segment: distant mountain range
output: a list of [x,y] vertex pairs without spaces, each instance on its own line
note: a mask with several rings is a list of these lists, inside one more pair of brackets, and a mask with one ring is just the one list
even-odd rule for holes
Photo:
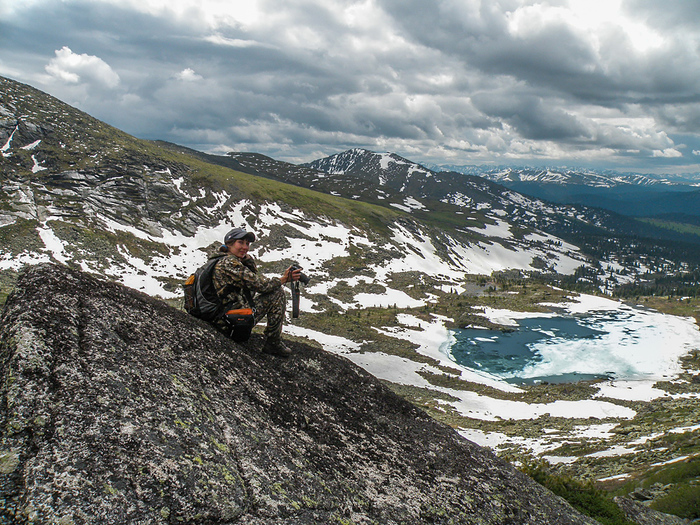
[[700,215],[700,174],[694,177],[657,178],[641,174],[619,173],[612,171],[595,172],[562,168],[536,169],[530,168],[500,167],[496,168],[473,166],[434,165],[430,168],[437,171],[451,171],[483,177],[525,194],[557,203],[582,205],[602,208],[627,216],[666,218],[698,224]]
[[[548,403],[571,396],[593,397],[596,387],[584,386],[585,393],[553,388],[526,396],[463,380],[460,368],[446,355],[421,353],[421,344],[396,336],[399,327],[438,324],[444,335],[449,327],[471,326],[476,318],[474,296],[492,298],[495,306],[512,295],[505,287],[522,282],[522,290],[542,287],[536,298],[517,307],[536,308],[550,299],[554,289],[612,294],[685,294],[700,289],[700,238],[696,189],[690,184],[655,183],[640,177],[624,180],[587,173],[556,174],[552,172],[464,173],[429,168],[394,154],[354,149],[298,166],[249,151],[212,155],[165,142],[139,140],[27,85],[0,77],[0,303],[13,290],[18,274],[25,266],[45,262],[61,263],[180,305],[182,282],[216,249],[231,226],[243,226],[258,234],[252,252],[264,274],[276,275],[297,262],[313,280],[302,292],[302,315],[285,328],[287,334],[324,344],[330,338],[333,350],[364,366],[373,363],[387,370],[400,360],[420,386],[392,383],[393,388],[440,416],[469,423],[475,417],[464,400],[490,396],[502,403]],[[482,429],[517,434],[509,422],[489,421]],[[574,437],[581,423],[564,422],[561,435]],[[545,413],[535,434],[542,436],[555,420]],[[638,208],[646,200],[646,214],[622,213],[625,206]],[[657,406],[645,405],[640,411],[653,412]],[[590,198],[596,206],[581,204]]]

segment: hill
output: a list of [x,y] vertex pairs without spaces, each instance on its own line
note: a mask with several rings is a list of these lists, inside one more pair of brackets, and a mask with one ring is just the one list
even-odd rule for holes
[[287,361],[261,354],[259,338],[240,347],[205,324],[138,292],[56,265],[40,265],[23,274],[2,315],[0,398],[0,523],[63,523],[317,524],[339,523],[593,524],[560,499],[488,451],[464,439],[391,392],[383,384],[347,360],[302,344],[293,344],[294,356]]
[[[301,316],[285,326],[285,336],[339,354],[383,380],[388,387],[473,440],[483,443],[514,462],[535,457],[551,461],[556,470],[610,485],[629,483],[627,491],[646,490],[647,471],[677,469],[688,473],[664,484],[664,510],[674,512],[674,502],[698,485],[693,474],[700,449],[697,433],[700,357],[691,351],[696,329],[691,319],[700,317],[698,257],[698,229],[658,220],[643,222],[599,209],[556,204],[524,195],[482,177],[433,172],[398,156],[353,149],[319,161],[318,167],[292,165],[254,153],[233,152],[226,156],[209,155],[171,144],[136,139],[26,85],[0,77],[0,303],[14,287],[19,270],[41,262],[56,262],[127,286],[179,306],[183,279],[200,265],[232,226],[244,226],[257,234],[252,252],[264,274],[277,274],[296,261],[313,280],[302,292]],[[494,312],[551,316],[593,300],[636,321],[617,334],[623,340],[660,341],[654,355],[665,357],[687,348],[687,355],[673,361],[675,375],[647,384],[617,382],[607,369],[608,358],[595,359],[607,368],[588,381],[571,384],[514,385],[460,363],[450,346],[461,327],[489,328],[488,342],[500,334],[516,334],[514,327],[501,324]],[[572,292],[624,294],[634,300],[630,305]],[[675,314],[671,323],[650,307]],[[652,329],[640,336],[639,325]],[[541,328],[540,334],[562,334]]]
[[[0,270],[0,297],[10,289],[16,272],[25,264],[49,260],[80,264],[80,268],[119,279],[124,283],[168,299],[176,297],[182,277],[203,261],[204,251],[233,223],[254,229],[271,254],[285,254],[273,260],[268,255],[269,268],[278,271],[296,260],[323,280],[330,264],[337,273],[339,267],[396,266],[424,273],[438,287],[460,287],[463,275],[509,270],[549,274],[553,283],[563,285],[562,278],[585,288],[612,289],[697,267],[700,261],[698,228],[679,228],[666,222],[640,222],[597,209],[557,205],[525,196],[482,178],[453,172],[436,173],[396,155],[354,150],[322,159],[309,166],[295,166],[253,153],[232,153],[227,156],[210,155],[173,145],[136,139],[26,85],[0,78],[0,177]],[[409,260],[407,255],[418,251],[420,260]],[[286,249],[307,242],[303,250]],[[316,247],[308,250],[312,238]]]

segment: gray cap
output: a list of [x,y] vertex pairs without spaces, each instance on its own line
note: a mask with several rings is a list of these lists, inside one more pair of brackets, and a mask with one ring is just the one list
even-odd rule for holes
[[251,242],[255,242],[255,236],[252,232],[248,232],[242,228],[234,228],[227,233],[224,239],[224,244],[240,239],[246,238]]

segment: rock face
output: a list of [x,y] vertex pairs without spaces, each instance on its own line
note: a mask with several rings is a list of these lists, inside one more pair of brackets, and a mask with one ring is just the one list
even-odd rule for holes
[[649,508],[643,504],[627,497],[615,497],[614,501],[621,509],[629,520],[639,525],[690,525],[690,521],[679,517],[662,513]]
[[0,345],[0,523],[73,524],[268,524],[291,523],[414,524],[418,523],[483,524],[595,524],[575,511],[568,504],[486,450],[471,443],[388,390],[382,383],[345,359],[302,344],[290,344],[295,354],[286,360],[262,354],[259,334],[243,346],[232,342],[206,324],[139,292],[57,265],[39,265],[23,273],[3,312]]

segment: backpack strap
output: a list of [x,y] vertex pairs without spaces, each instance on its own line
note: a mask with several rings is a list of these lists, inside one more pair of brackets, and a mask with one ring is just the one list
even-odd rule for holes
[[[229,283],[224,287],[220,296],[218,297],[224,298],[234,291],[240,291],[246,300],[250,308],[255,312],[255,303],[251,293],[246,287],[239,286],[234,283]],[[241,269],[241,278],[243,273],[246,269]],[[227,306],[224,310],[224,314],[225,316],[225,311],[229,309]],[[250,269],[250,266],[244,265],[246,268]],[[222,258],[226,256],[225,253]],[[212,274],[213,276],[213,269]]]
[[254,313],[256,312],[255,303],[253,299],[252,295],[248,289],[244,287],[243,289],[242,287],[242,292],[246,299],[250,307],[251,308],[252,308]]

